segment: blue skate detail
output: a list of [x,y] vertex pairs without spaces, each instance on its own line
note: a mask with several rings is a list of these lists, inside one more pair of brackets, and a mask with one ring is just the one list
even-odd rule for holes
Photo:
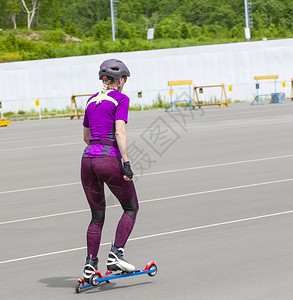
[[154,269],[150,269],[152,270],[145,271],[141,270],[135,271],[131,273],[120,274],[116,275],[106,275],[106,276],[102,278],[98,278],[94,281],[100,283],[111,280],[120,278],[129,277],[133,276],[146,274],[153,273],[154,271]]
[[102,276],[100,272],[96,272],[96,273],[93,272],[90,280],[91,284],[86,282],[80,278],[77,283],[76,288],[76,292],[79,293],[83,290],[87,289],[91,287],[95,287],[99,285],[100,283],[105,282],[109,283],[112,280],[126,277],[130,277],[134,276],[147,274],[150,276],[155,276],[157,272],[157,266],[155,262],[150,262],[146,267],[145,269],[141,270],[136,270],[130,273],[122,272],[115,275],[116,274],[108,274],[104,276]]

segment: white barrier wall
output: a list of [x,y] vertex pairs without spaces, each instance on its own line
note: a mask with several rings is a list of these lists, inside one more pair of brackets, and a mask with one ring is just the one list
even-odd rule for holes
[[[285,39],[281,40],[237,43],[203,46],[122,53],[117,53],[31,61],[8,63],[0,63],[0,100],[3,104],[3,111],[29,110],[34,107],[34,99],[40,99],[41,108],[64,108],[70,104],[70,98],[72,94],[94,93],[101,88],[101,84],[97,76],[98,67],[104,59],[117,58],[123,60],[130,69],[131,76],[125,87],[124,92],[130,96],[131,105],[139,103],[150,104],[155,100],[160,92],[163,99],[169,100],[167,81],[172,80],[185,80],[192,79],[195,85],[204,85],[224,83],[227,87],[227,96],[233,100],[241,100],[252,101],[255,94],[255,83],[253,79],[255,75],[271,75],[275,74],[280,76],[277,86],[279,91],[290,95],[290,80],[293,76],[293,39]],[[274,81],[260,81],[261,93],[274,92]],[[220,97],[220,91],[215,89],[204,90],[204,96],[207,100],[215,96]],[[184,91],[188,92],[188,88],[177,87],[177,96]],[[142,100],[137,98],[137,91],[142,91]],[[281,85],[281,81],[288,81],[284,89]],[[228,84],[233,86],[232,92],[228,92]],[[82,105],[86,99],[78,99]]]

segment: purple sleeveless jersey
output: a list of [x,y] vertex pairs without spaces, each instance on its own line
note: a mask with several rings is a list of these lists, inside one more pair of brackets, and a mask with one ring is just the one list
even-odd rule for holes
[[[91,136],[91,140],[95,140],[106,139],[116,141],[115,134],[115,120],[124,120],[127,124],[128,118],[129,98],[124,94],[118,92],[118,91],[114,90],[107,95],[116,100],[118,104],[117,106],[112,102],[107,100],[103,100],[102,102],[97,104],[94,102],[90,103],[86,109],[83,124],[83,126],[90,129]],[[105,145],[90,145],[85,148],[83,155],[83,157],[104,157],[115,156],[122,157],[119,149],[113,146]],[[88,102],[99,94],[98,93],[89,98]]]

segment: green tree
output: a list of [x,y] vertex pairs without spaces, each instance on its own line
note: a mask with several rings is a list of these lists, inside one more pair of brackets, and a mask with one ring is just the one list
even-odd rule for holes
[[107,19],[110,15],[110,5],[108,0],[79,0],[77,1],[70,1],[73,3],[68,5],[67,11],[63,11],[64,20],[68,21],[71,23],[73,23],[84,32],[90,31],[91,27],[102,21]]
[[21,0],[21,4],[22,4],[24,9],[27,14],[27,27],[30,31],[31,27],[31,25],[35,16],[36,11],[38,8],[38,0],[34,0],[30,3],[29,1],[27,2],[31,4],[29,5],[24,1],[26,0]]
[[143,12],[142,1],[136,0],[129,0],[127,1],[122,1],[118,2],[118,7],[117,7],[119,19],[120,19],[126,22],[130,23],[133,22],[134,24]]
[[[117,26],[118,24],[118,38],[123,39],[127,39],[131,38],[132,34],[130,27],[128,23],[122,20],[118,19]],[[124,46],[123,44],[122,46]]]
[[64,11],[62,11],[63,5],[68,5],[67,0],[60,1],[58,0],[40,0],[40,2],[38,12],[38,17],[39,21],[38,23],[40,27],[52,29],[61,29],[64,24],[66,23],[66,19],[64,19]]
[[73,23],[67,22],[65,25],[64,30],[66,33],[72,36],[77,37],[81,37],[81,33],[78,29],[75,23],[71,24]]
[[16,16],[20,13],[21,9],[20,5],[19,0],[7,0],[7,11],[9,14],[13,23],[14,29],[18,28],[17,27],[16,22]]
[[179,12],[178,11],[179,5],[179,1],[177,0],[160,0],[159,3],[158,8],[158,12],[161,19],[168,17],[169,17],[172,15],[177,15],[181,13]]
[[158,38],[163,38],[176,39],[180,37],[180,32],[179,28],[180,24],[180,17],[175,15],[171,15],[170,17],[167,17],[160,21],[155,28],[155,37]]
[[104,40],[106,40],[110,39],[111,35],[111,21],[109,17],[106,21],[102,21],[97,24],[93,26],[92,30],[92,34],[95,40],[99,41]]
[[188,27],[186,23],[182,23],[182,25],[180,27],[180,37],[184,39],[186,39],[190,37],[190,32]]

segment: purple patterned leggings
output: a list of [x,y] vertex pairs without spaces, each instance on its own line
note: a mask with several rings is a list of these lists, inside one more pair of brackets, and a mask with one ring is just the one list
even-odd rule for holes
[[92,212],[92,219],[87,232],[87,248],[88,256],[96,257],[100,246],[101,234],[104,222],[106,204],[104,192],[104,183],[106,183],[109,188],[119,201],[124,211],[124,212],[117,226],[114,244],[118,247],[124,247],[135,223],[137,213],[139,208],[138,201],[133,181],[125,181],[123,178],[124,173],[122,163],[120,157],[96,157],[98,158],[83,157],[81,167],[81,180],[85,194]]

